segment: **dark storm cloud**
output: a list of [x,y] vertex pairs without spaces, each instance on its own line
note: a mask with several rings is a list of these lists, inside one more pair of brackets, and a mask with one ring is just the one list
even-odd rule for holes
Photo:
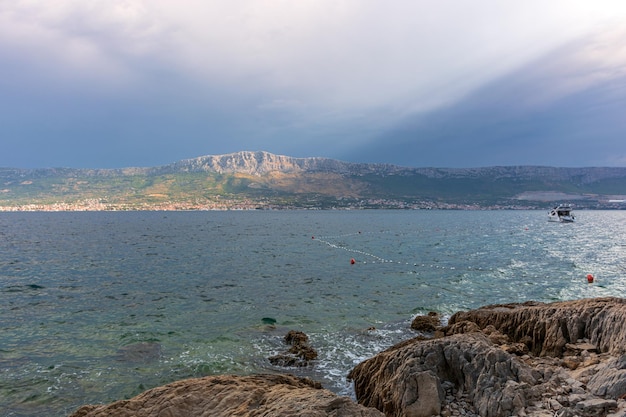
[[623,112],[626,107],[626,67],[624,63],[625,49],[614,47],[626,39],[626,32],[616,31],[607,38],[607,33],[578,40],[555,50],[517,70],[484,85],[453,104],[427,112],[419,112],[408,116],[348,157],[366,161],[391,162],[412,166],[443,166],[466,167],[504,165],[609,166],[626,166],[626,119]]
[[[562,165],[624,164],[620,143],[612,142],[625,131],[617,110],[622,105],[625,34],[612,31],[613,23],[624,21],[626,7],[620,1],[582,2],[569,1],[508,3],[486,0],[475,2],[400,0],[388,3],[366,0],[237,2],[188,0],[176,3],[160,0],[60,0],[53,3],[26,1],[0,2],[0,166],[33,167],[55,166],[112,167],[158,165],[196,156],[258,149],[296,156],[319,156],[418,165],[472,166],[488,164],[539,163]],[[539,146],[559,147],[569,141],[568,152],[539,153]],[[581,37],[590,39],[585,44],[572,44]],[[587,145],[593,135],[596,147]]]

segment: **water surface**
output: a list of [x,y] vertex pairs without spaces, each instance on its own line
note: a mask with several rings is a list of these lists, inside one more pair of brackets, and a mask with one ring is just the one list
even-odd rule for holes
[[[321,355],[314,367],[286,371],[319,379],[325,387],[343,395],[351,395],[351,387],[344,377],[355,364],[394,343],[415,335],[408,327],[413,316],[435,310],[444,315],[489,304],[532,300],[549,301],[605,296],[623,296],[626,289],[626,211],[577,211],[577,224],[547,223],[547,213],[536,211],[373,211],[104,212],[96,213],[0,213],[0,411],[6,416],[67,415],[84,403],[104,403],[133,396],[149,388],[186,377],[226,373],[284,372],[270,365],[266,358],[285,349],[281,338],[291,329],[305,331]],[[597,278],[590,286],[585,278],[589,272]]]

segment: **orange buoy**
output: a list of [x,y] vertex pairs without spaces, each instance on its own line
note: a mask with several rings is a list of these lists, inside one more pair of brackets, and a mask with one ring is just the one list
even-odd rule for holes
[[355,264],[356,262],[354,258],[351,258],[350,262],[351,264]]
[[591,274],[587,274],[587,279],[588,283],[593,283],[594,281],[594,276]]

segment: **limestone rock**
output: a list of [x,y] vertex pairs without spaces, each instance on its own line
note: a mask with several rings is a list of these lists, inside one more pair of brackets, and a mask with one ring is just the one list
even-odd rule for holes
[[481,329],[491,325],[514,342],[523,342],[527,345],[531,353],[537,356],[562,356],[568,344],[576,344],[578,340],[586,339],[601,352],[617,355],[626,353],[626,326],[617,326],[616,324],[626,322],[626,299],[607,297],[553,303],[547,304],[535,302],[486,306],[472,311],[455,313],[449,320],[448,335],[460,323],[468,321],[474,323]]
[[592,399],[578,402],[575,408],[586,415],[599,415],[597,416],[606,415],[607,411],[613,410],[617,408],[617,402],[614,400]]
[[626,354],[620,357],[611,359],[598,367],[596,372],[590,379],[587,385],[590,391],[599,396],[604,396],[615,399],[626,397]]
[[492,306],[453,315],[448,326],[436,330],[436,339],[416,338],[402,342],[357,365],[350,373],[359,403],[383,411],[389,417],[413,417],[429,415],[499,417],[515,415],[524,416],[594,417],[601,416],[626,417],[626,331],[622,325],[626,318],[626,300],[617,298],[600,298],[547,304],[533,302]]
[[172,417],[183,416],[206,417],[258,417],[265,416],[288,417],[346,417],[350,416],[365,417],[385,417],[381,412],[358,405],[346,397],[340,397],[322,388],[319,383],[289,375],[254,375],[252,376],[215,376],[179,381],[147,391],[129,400],[120,401],[107,405],[87,405],[78,409],[69,417]]
[[[356,366],[349,374],[349,378],[353,380],[357,397],[361,404],[381,410],[389,417],[414,416],[424,416],[429,415],[431,404],[426,408],[422,408],[426,402],[421,392],[434,392],[432,388],[425,389],[416,385],[420,380],[424,380],[423,374],[431,374],[436,382],[430,381],[429,385],[441,386],[442,381],[449,381],[461,391],[467,391],[480,416],[499,416],[512,415],[521,409],[531,392],[525,388],[536,382],[531,369],[515,357],[496,347],[481,333],[472,333],[425,341],[415,339],[413,343],[404,343],[391,348]],[[444,396],[429,394],[441,402]]]

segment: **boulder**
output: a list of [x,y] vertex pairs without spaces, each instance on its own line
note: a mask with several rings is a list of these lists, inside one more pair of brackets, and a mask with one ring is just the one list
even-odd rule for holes
[[346,397],[340,397],[322,388],[320,384],[307,379],[286,375],[254,375],[250,376],[213,376],[179,381],[147,391],[131,399],[120,401],[107,405],[87,405],[81,407],[69,417],[168,417],[183,416],[206,417],[258,417],[265,416],[288,417],[346,417],[350,416],[365,417],[385,417],[380,411],[361,406]]
[[[519,411],[533,394],[527,388],[536,383],[531,368],[512,355],[493,345],[483,333],[468,333],[426,341],[415,339],[410,343],[401,343],[356,366],[347,377],[353,381],[359,403],[368,407],[374,407],[384,412],[387,417],[419,417],[439,414],[444,396],[442,386],[443,382],[451,383],[461,392],[467,391],[478,414],[482,416],[500,416],[513,415]],[[419,386],[425,380],[427,387]],[[439,402],[435,407],[432,402]]]
[[418,315],[412,320],[411,327],[414,330],[424,332],[431,333],[437,330],[441,325],[441,320],[438,313],[434,312],[430,312],[426,315]]
[[591,377],[587,384],[588,389],[593,393],[600,396],[616,399],[626,397],[626,354],[618,358],[612,358],[601,365]]

